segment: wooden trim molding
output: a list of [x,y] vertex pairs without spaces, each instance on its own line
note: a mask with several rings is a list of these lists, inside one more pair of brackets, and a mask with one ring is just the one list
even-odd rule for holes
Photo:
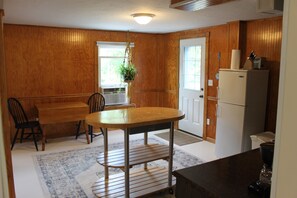
[[2,114],[1,119],[2,117],[2,123],[0,127],[4,128],[3,129],[3,137],[5,153],[6,163],[6,170],[9,194],[8,196],[11,198],[15,198],[14,180],[13,176],[13,172],[10,145],[10,135],[9,116],[7,107],[6,103],[7,97],[7,90],[6,71],[6,67],[4,57],[5,59],[4,52],[4,48],[3,27],[3,21],[4,11],[2,8],[0,11],[0,90],[1,104],[1,108],[0,113]]
[[215,143],[215,139],[208,137],[207,136],[206,141],[216,144]]
[[179,91],[175,90],[165,90],[165,93],[169,93],[174,94]]
[[165,93],[163,92],[170,93],[175,93],[175,90],[171,90],[157,89],[138,89],[134,91],[134,93],[138,93],[149,92],[156,92]]
[[53,96],[32,96],[18,97],[18,99],[23,100],[32,100],[49,99],[62,99],[77,98],[88,97],[94,93],[82,93],[80,94],[69,94]]
[[209,96],[208,95],[207,100],[214,101],[218,101],[217,97]]
[[208,96],[208,78],[209,60],[209,40],[210,32],[205,32],[207,33],[204,33],[206,40],[205,48],[206,46],[205,53],[205,64],[204,79],[204,104],[203,121],[203,139],[205,140],[207,136],[207,127],[206,123],[207,117],[207,109],[208,105],[207,102],[208,102],[206,97],[205,96]]
[[94,66],[94,79],[95,77],[94,81],[95,85],[94,86],[94,92],[99,92],[102,90],[100,89],[99,88],[99,60],[98,55],[99,57],[98,47],[96,43],[94,53],[95,53],[94,55],[95,59]]
[[193,34],[181,35],[179,39],[181,40],[184,39],[198,38],[201,37],[209,38],[210,32],[202,32],[196,33],[198,32],[193,32]]

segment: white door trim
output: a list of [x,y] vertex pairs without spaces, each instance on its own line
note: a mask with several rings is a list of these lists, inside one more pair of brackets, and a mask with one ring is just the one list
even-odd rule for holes
[[[205,108],[204,110],[205,104],[204,94],[205,88],[205,79],[206,61],[207,55],[206,48],[207,37],[196,37],[198,38],[184,39],[180,40],[180,58],[179,65],[180,63],[179,70],[179,98],[178,106],[179,104],[179,109],[185,111],[186,115],[185,119],[179,122],[179,127],[180,129],[194,134],[202,137],[204,134],[204,114]],[[184,85],[184,54],[183,50],[188,46],[192,46],[194,45],[198,45],[202,46],[201,52],[200,85],[199,90],[195,88],[191,89],[183,89]],[[195,111],[200,113],[192,113]],[[200,88],[204,88],[201,91]]]

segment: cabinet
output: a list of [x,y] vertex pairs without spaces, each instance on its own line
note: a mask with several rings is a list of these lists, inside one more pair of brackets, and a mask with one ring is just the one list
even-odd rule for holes
[[178,170],[173,173],[177,180],[176,187],[176,198],[181,198],[185,197],[192,198],[200,197],[211,198],[223,197],[234,198],[248,198],[259,197],[259,196],[248,191],[248,186],[252,183],[259,179],[259,174],[263,165],[259,149],[224,158],[215,161],[195,166],[179,170]]
[[205,1],[195,0],[171,0],[171,2],[170,7],[172,8],[189,11],[194,11],[206,8],[207,7],[224,3],[231,1],[234,1],[232,0],[209,0]]
[[[176,121],[184,118],[184,114],[180,111],[175,109],[156,107],[144,107],[140,108],[133,108],[98,112],[91,114],[86,117],[86,123],[95,127],[99,127],[104,128],[104,151],[97,159],[98,163],[104,166],[105,177],[98,180],[92,187],[93,193],[98,197],[138,197],[167,188],[171,188],[175,181],[172,177],[172,173],[174,126],[174,121]],[[108,132],[107,128],[120,128],[124,130],[124,148],[119,150],[109,151],[108,148]],[[160,130],[163,129],[170,129],[170,140],[168,145],[149,144],[147,141],[147,133],[150,131]],[[129,149],[129,135],[138,133],[144,133],[144,144]],[[145,163],[160,159],[168,160],[168,168],[156,167],[148,168]],[[109,167],[120,168],[125,172],[115,175],[109,176]],[[144,164],[144,168],[130,172],[130,168],[139,164]]]

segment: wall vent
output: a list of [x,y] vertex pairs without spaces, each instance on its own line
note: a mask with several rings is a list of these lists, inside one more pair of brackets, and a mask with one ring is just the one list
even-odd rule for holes
[[232,1],[235,1],[233,0],[171,0],[171,3],[170,8],[172,8],[189,11],[194,11],[203,9],[207,7],[224,3]]
[[257,5],[257,12],[272,14],[281,14],[283,10],[283,8],[284,0],[258,0]]

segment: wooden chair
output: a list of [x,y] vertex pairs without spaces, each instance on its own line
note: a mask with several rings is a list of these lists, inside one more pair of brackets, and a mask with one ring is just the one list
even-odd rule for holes
[[[29,121],[25,112],[20,102],[15,98],[8,98],[7,102],[8,104],[8,109],[13,118],[15,124],[16,132],[14,136],[13,141],[11,146],[11,150],[12,150],[17,139],[19,130],[21,129],[21,132],[20,143],[22,143],[23,139],[28,139],[32,135],[33,139],[37,152],[38,150],[36,135],[42,135],[42,130],[38,121]],[[26,129],[31,129],[31,132],[24,133]],[[35,127],[37,130],[37,132],[34,131]],[[23,136],[26,135],[26,137]]]
[[[98,111],[103,111],[105,107],[105,100],[104,96],[100,93],[95,93],[91,95],[88,100],[89,109],[89,113],[100,112]],[[96,136],[93,132],[93,128],[92,126],[88,126],[89,132],[89,134],[91,138],[91,142],[93,141],[93,137],[99,136],[99,135],[103,134],[103,130],[104,129],[100,128],[101,132],[100,134],[96,134]],[[80,131],[81,121],[79,121],[76,136],[76,140],[80,134]]]

